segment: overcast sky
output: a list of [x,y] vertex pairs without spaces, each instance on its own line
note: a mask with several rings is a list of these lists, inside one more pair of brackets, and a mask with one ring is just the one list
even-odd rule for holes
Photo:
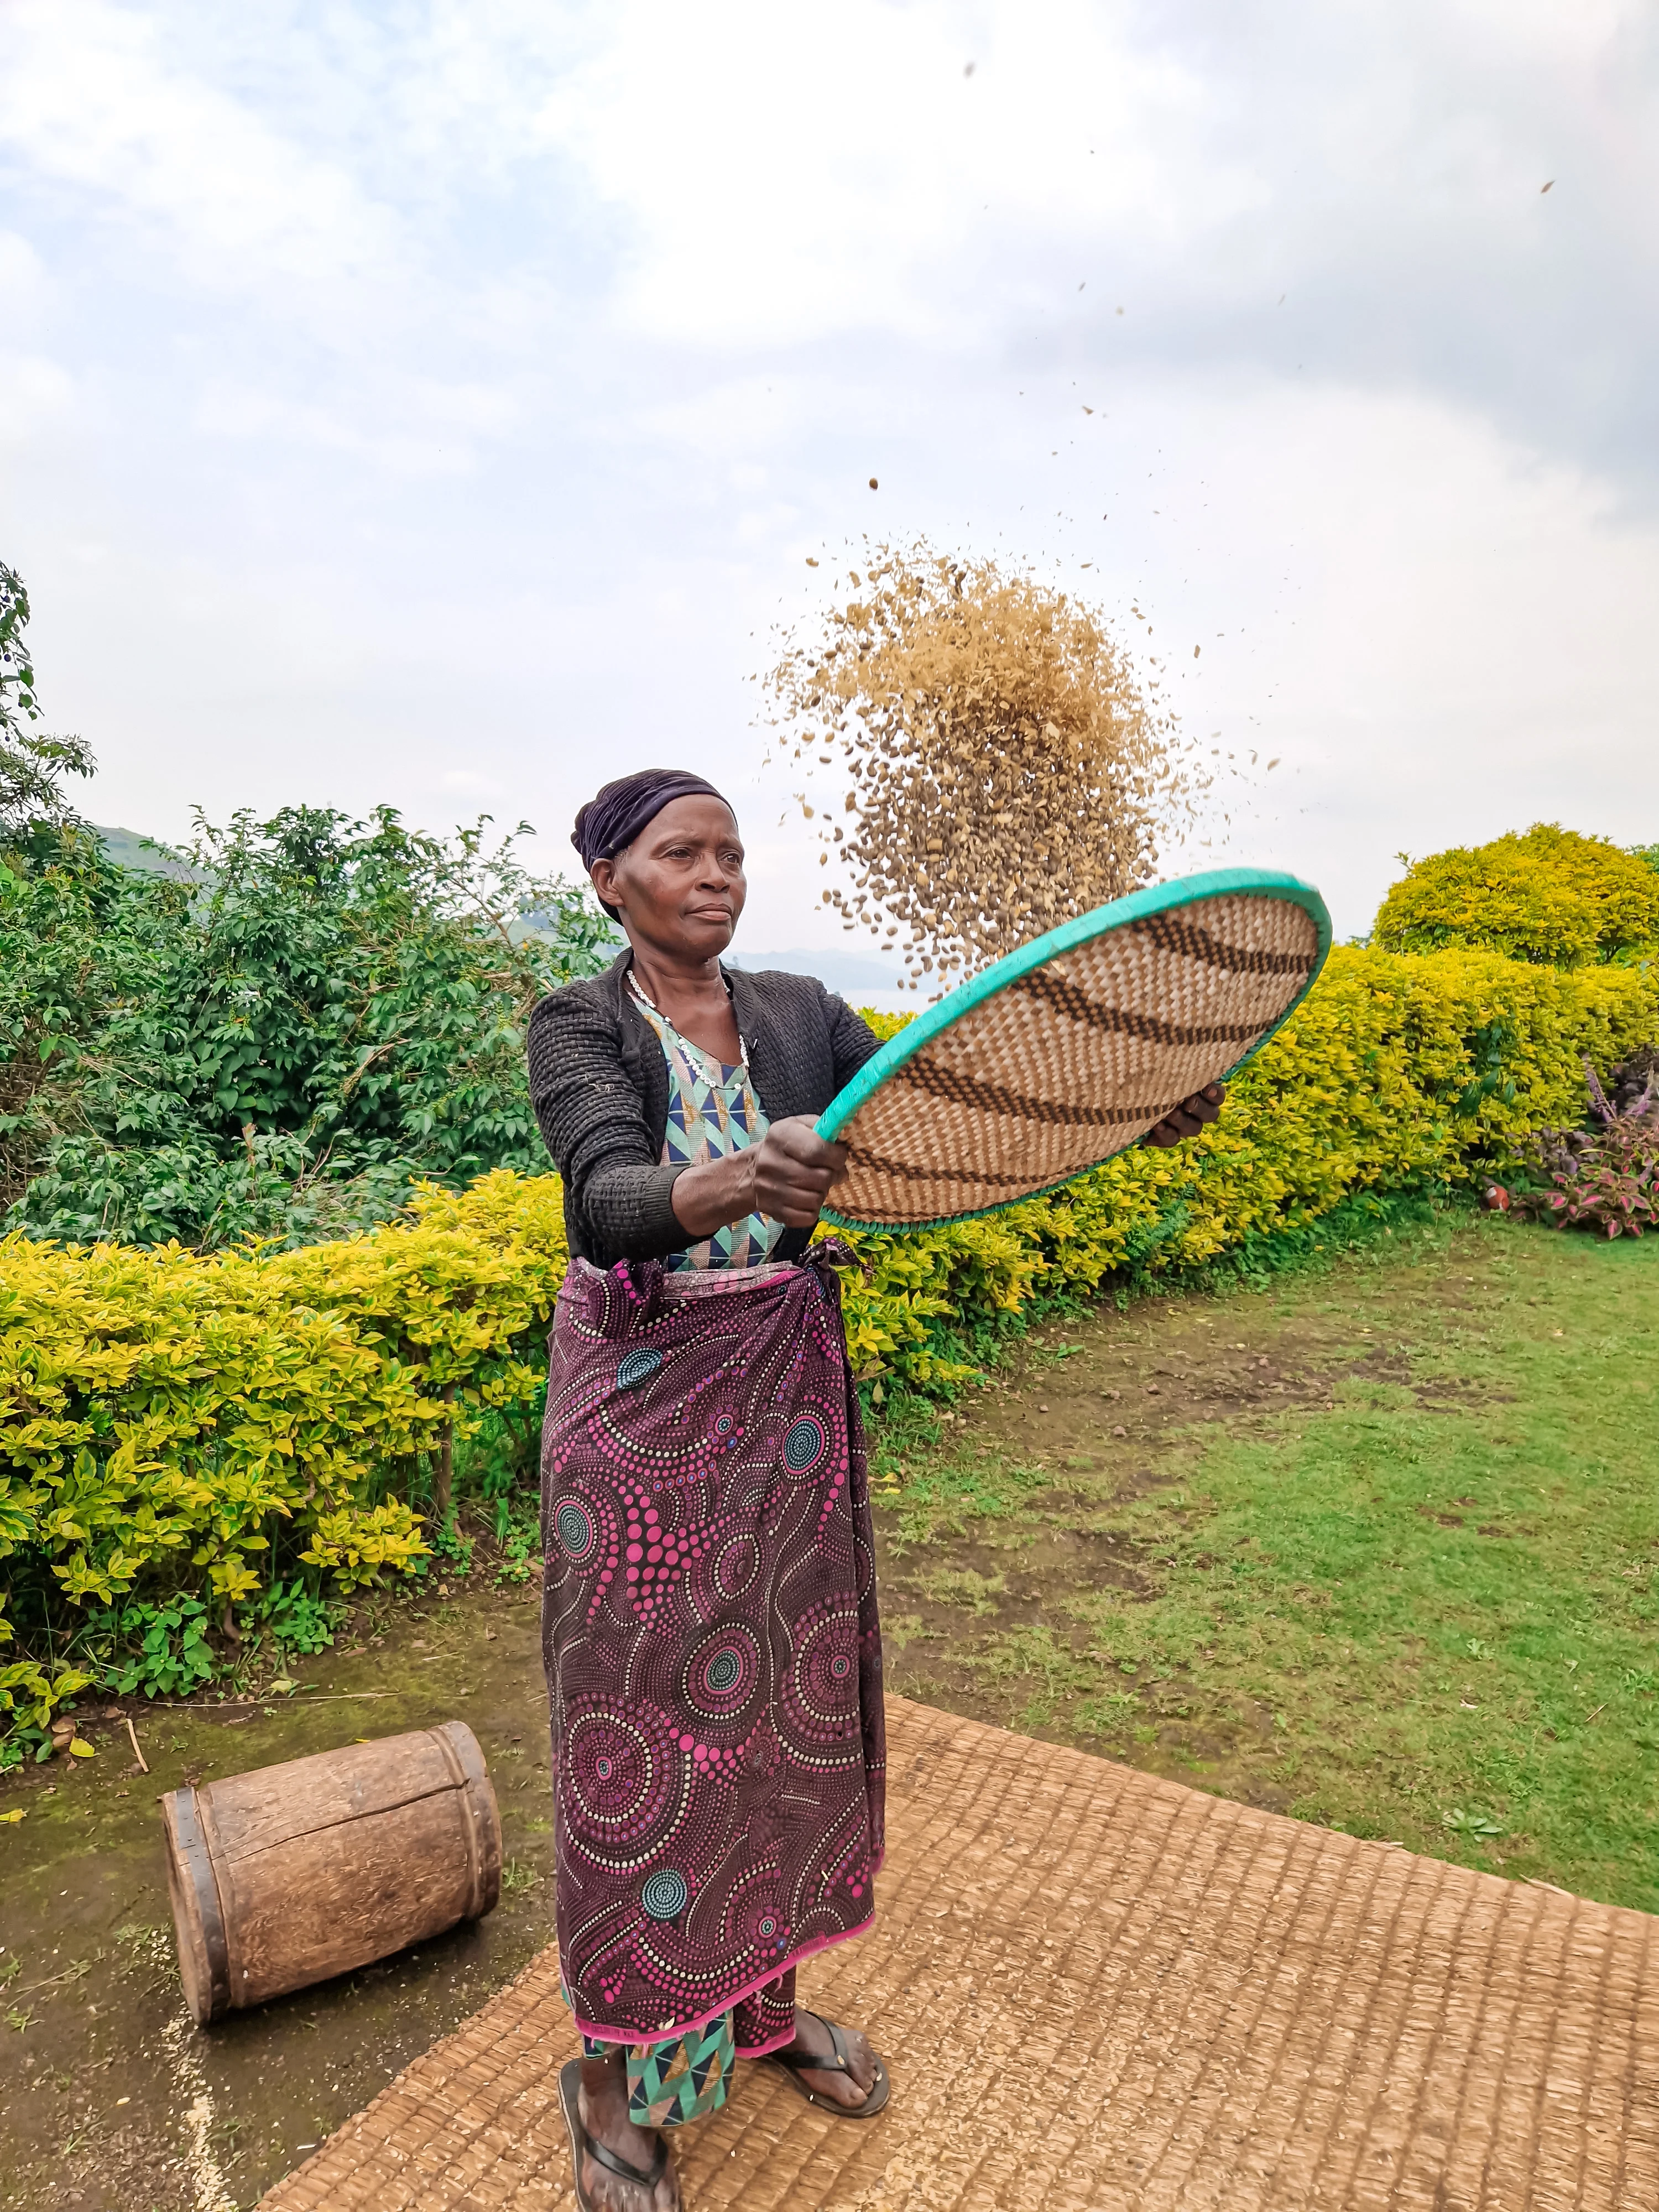
[[527,815],[558,866],[574,806],[607,775],[658,762],[696,765],[732,790],[754,855],[749,947],[842,943],[805,824],[778,825],[787,783],[763,776],[753,675],[865,532],[993,552],[1086,590],[1142,656],[1163,659],[1187,728],[1278,766],[1243,791],[1224,857],[1291,867],[1322,886],[1343,933],[1365,928],[1402,848],[1417,854],[1550,817],[1628,842],[1659,839],[1658,13],[1620,0],[1158,0],[1158,5],[836,0],[836,5],[304,0],[0,0],[0,554],[25,574],[47,719],[95,747],[94,818],[168,836],[243,805],[394,803],[421,824]]

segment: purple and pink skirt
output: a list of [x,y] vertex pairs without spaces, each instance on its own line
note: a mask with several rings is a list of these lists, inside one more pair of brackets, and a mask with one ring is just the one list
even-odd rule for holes
[[563,1982],[582,2033],[592,2042],[635,2045],[689,2036],[734,2011],[750,2057],[793,2039],[793,2008],[774,1986],[803,1959],[869,1926],[883,1847],[884,1764],[880,1640],[863,1436],[848,1362],[832,1248],[817,1246],[799,1263],[730,1273],[666,1273],[658,1262],[571,1266],[555,1313],[543,1448],[544,1652],[550,1701],[557,1856],[557,1924]]

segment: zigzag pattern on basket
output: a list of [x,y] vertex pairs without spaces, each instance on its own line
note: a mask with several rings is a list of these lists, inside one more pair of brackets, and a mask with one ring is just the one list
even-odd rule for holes
[[884,1079],[841,1133],[851,1147],[847,1174],[831,1195],[837,1217],[873,1225],[904,1226],[969,1214],[1055,1186],[1137,1141],[1183,1099],[1225,1074],[1274,1027],[1304,990],[1318,957],[1319,923],[1302,904],[1258,892],[1240,890],[1111,928],[1022,975],[970,1007]]

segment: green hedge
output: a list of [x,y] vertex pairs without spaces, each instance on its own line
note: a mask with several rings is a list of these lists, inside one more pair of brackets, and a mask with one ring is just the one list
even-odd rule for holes
[[[0,1711],[44,1717],[86,1678],[54,1661],[66,1617],[133,1593],[190,1589],[217,1610],[246,1602],[270,1578],[273,1547],[342,1588],[409,1567],[426,1553],[420,1505],[452,1449],[489,1419],[533,1419],[544,1338],[565,1256],[557,1181],[497,1171],[460,1195],[428,1188],[410,1221],[297,1252],[64,1248],[15,1237],[0,1242],[0,1642],[22,1627],[22,1656],[0,1670]],[[1218,1125],[1175,1152],[1133,1151],[1056,1194],[979,1221],[912,1236],[850,1234],[866,1270],[844,1285],[849,1340],[858,1374],[947,1391],[969,1374],[974,1349],[1046,1297],[1091,1295],[1115,1275],[1189,1270],[1362,1195],[1455,1184],[1511,1153],[1529,1133],[1581,1118],[1584,1054],[1602,1072],[1659,1036],[1659,980],[1651,969],[1603,966],[1561,970],[1466,950],[1416,957],[1340,949],[1299,1011],[1238,1080]]]

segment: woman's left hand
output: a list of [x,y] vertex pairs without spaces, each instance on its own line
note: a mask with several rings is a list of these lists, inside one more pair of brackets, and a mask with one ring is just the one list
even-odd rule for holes
[[814,1225],[832,1185],[844,1170],[848,1146],[818,1138],[815,1116],[788,1116],[773,1123],[759,1146],[744,1156],[754,1163],[755,1210],[795,1228]]
[[1150,1130],[1143,1140],[1146,1144],[1166,1149],[1197,1133],[1201,1127],[1217,1120],[1227,1092],[1224,1085],[1213,1084],[1189,1097]]

